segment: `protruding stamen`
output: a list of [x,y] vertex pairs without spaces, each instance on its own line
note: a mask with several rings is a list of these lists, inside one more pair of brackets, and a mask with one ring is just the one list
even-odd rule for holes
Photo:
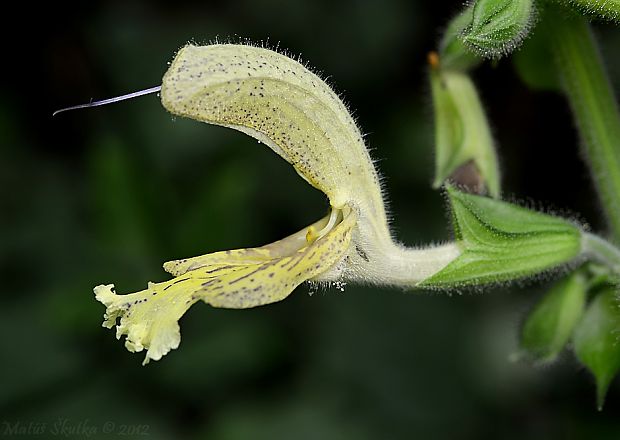
[[317,239],[321,238],[329,232],[335,225],[338,218],[341,213],[340,209],[331,208],[330,216],[328,222],[323,229],[320,230],[317,235],[318,235]]
[[115,97],[83,104],[73,106],[61,109],[55,111],[52,116],[55,116],[60,113],[71,110],[93,107],[100,106],[116,102],[133,98],[145,95],[159,92],[161,90],[161,86],[156,86],[147,89]]

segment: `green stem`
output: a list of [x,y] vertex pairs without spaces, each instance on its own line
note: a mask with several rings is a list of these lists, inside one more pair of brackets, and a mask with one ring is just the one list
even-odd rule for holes
[[594,234],[584,232],[582,236],[582,250],[583,254],[607,266],[615,275],[620,276],[620,249],[619,249],[604,239]]
[[549,15],[554,52],[558,69],[579,130],[586,155],[589,161],[592,175],[596,185],[614,242],[620,243],[620,114],[614,93],[605,71],[599,51],[587,20],[579,16],[564,17],[564,11],[560,10]]
[[618,22],[620,19],[620,0],[569,0],[568,2],[565,0],[560,0],[566,3],[570,3],[570,6],[574,7],[581,12],[606,20],[609,20]]

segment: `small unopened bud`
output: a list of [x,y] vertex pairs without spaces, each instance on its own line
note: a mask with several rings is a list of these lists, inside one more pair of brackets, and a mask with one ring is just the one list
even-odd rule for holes
[[472,20],[465,30],[462,37],[466,46],[485,58],[498,58],[511,52],[519,46],[531,29],[534,18],[534,0],[477,0],[473,7]]
[[588,279],[582,271],[577,271],[558,282],[550,289],[536,306],[526,320],[522,330],[521,347],[527,357],[539,362],[552,362],[564,348],[569,341],[577,324],[583,315],[588,287]]
[[574,349],[577,357],[595,377],[597,386],[597,404],[600,411],[602,408],[608,387],[620,369],[620,345],[618,341],[618,331],[620,327],[620,310],[618,306],[617,292],[612,287],[605,287],[592,301],[575,331],[574,338]]

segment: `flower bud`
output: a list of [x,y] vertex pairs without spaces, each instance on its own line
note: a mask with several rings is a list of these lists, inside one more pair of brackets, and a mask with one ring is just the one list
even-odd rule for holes
[[617,293],[614,289],[607,287],[597,295],[587,309],[574,334],[574,349],[577,357],[595,377],[597,386],[597,403],[600,411],[603,405],[606,392],[611,382],[620,369],[620,345],[618,341],[618,331],[620,331],[620,312]]
[[472,21],[463,34],[463,42],[470,48],[485,58],[498,58],[511,52],[518,47],[527,35],[532,25],[535,10],[533,0],[477,0],[473,7]]
[[576,325],[583,314],[588,284],[586,275],[579,270],[555,284],[536,306],[525,322],[522,332],[521,347],[527,355],[535,360],[543,362],[552,362],[568,342]]

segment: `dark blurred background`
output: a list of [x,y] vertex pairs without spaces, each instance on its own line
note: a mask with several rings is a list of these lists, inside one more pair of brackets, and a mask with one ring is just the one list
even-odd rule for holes
[[[19,29],[5,38],[4,84],[0,92],[0,353],[0,435],[11,435],[13,427],[47,423],[40,437],[52,436],[58,423],[74,430],[64,433],[76,439],[85,425],[97,439],[141,432],[150,438],[267,439],[479,439],[620,438],[620,386],[612,385],[604,412],[596,412],[593,380],[567,353],[559,363],[543,369],[512,361],[521,319],[549,285],[554,276],[513,286],[453,295],[348,285],[344,292],[329,290],[310,295],[304,285],[281,303],[250,310],[219,310],[197,303],[181,321],[182,345],[162,360],[142,367],[143,354],[130,354],[112,332],[101,327],[104,307],[93,298],[92,286],[114,282],[121,293],[142,289],[148,280],[167,280],[161,262],[212,251],[267,244],[318,219],[326,210],[326,198],[297,177],[293,169],[264,146],[238,132],[170,117],[154,95],[119,104],[50,117],[53,109],[158,85],[175,51],[187,42],[208,43],[215,39],[265,41],[299,55],[331,80],[353,109],[384,178],[398,239],[414,246],[450,239],[444,197],[430,188],[433,171],[433,123],[425,60],[449,18],[462,7],[462,1],[306,1],[242,0],[231,2],[83,2],[69,6],[50,2],[4,17]],[[500,149],[505,195],[529,205],[567,214],[598,228],[604,227],[586,168],[580,161],[573,123],[561,95],[531,91],[521,82],[509,60],[493,66],[488,63],[475,73]],[[604,24],[596,27],[615,87],[620,89],[620,30]]]

